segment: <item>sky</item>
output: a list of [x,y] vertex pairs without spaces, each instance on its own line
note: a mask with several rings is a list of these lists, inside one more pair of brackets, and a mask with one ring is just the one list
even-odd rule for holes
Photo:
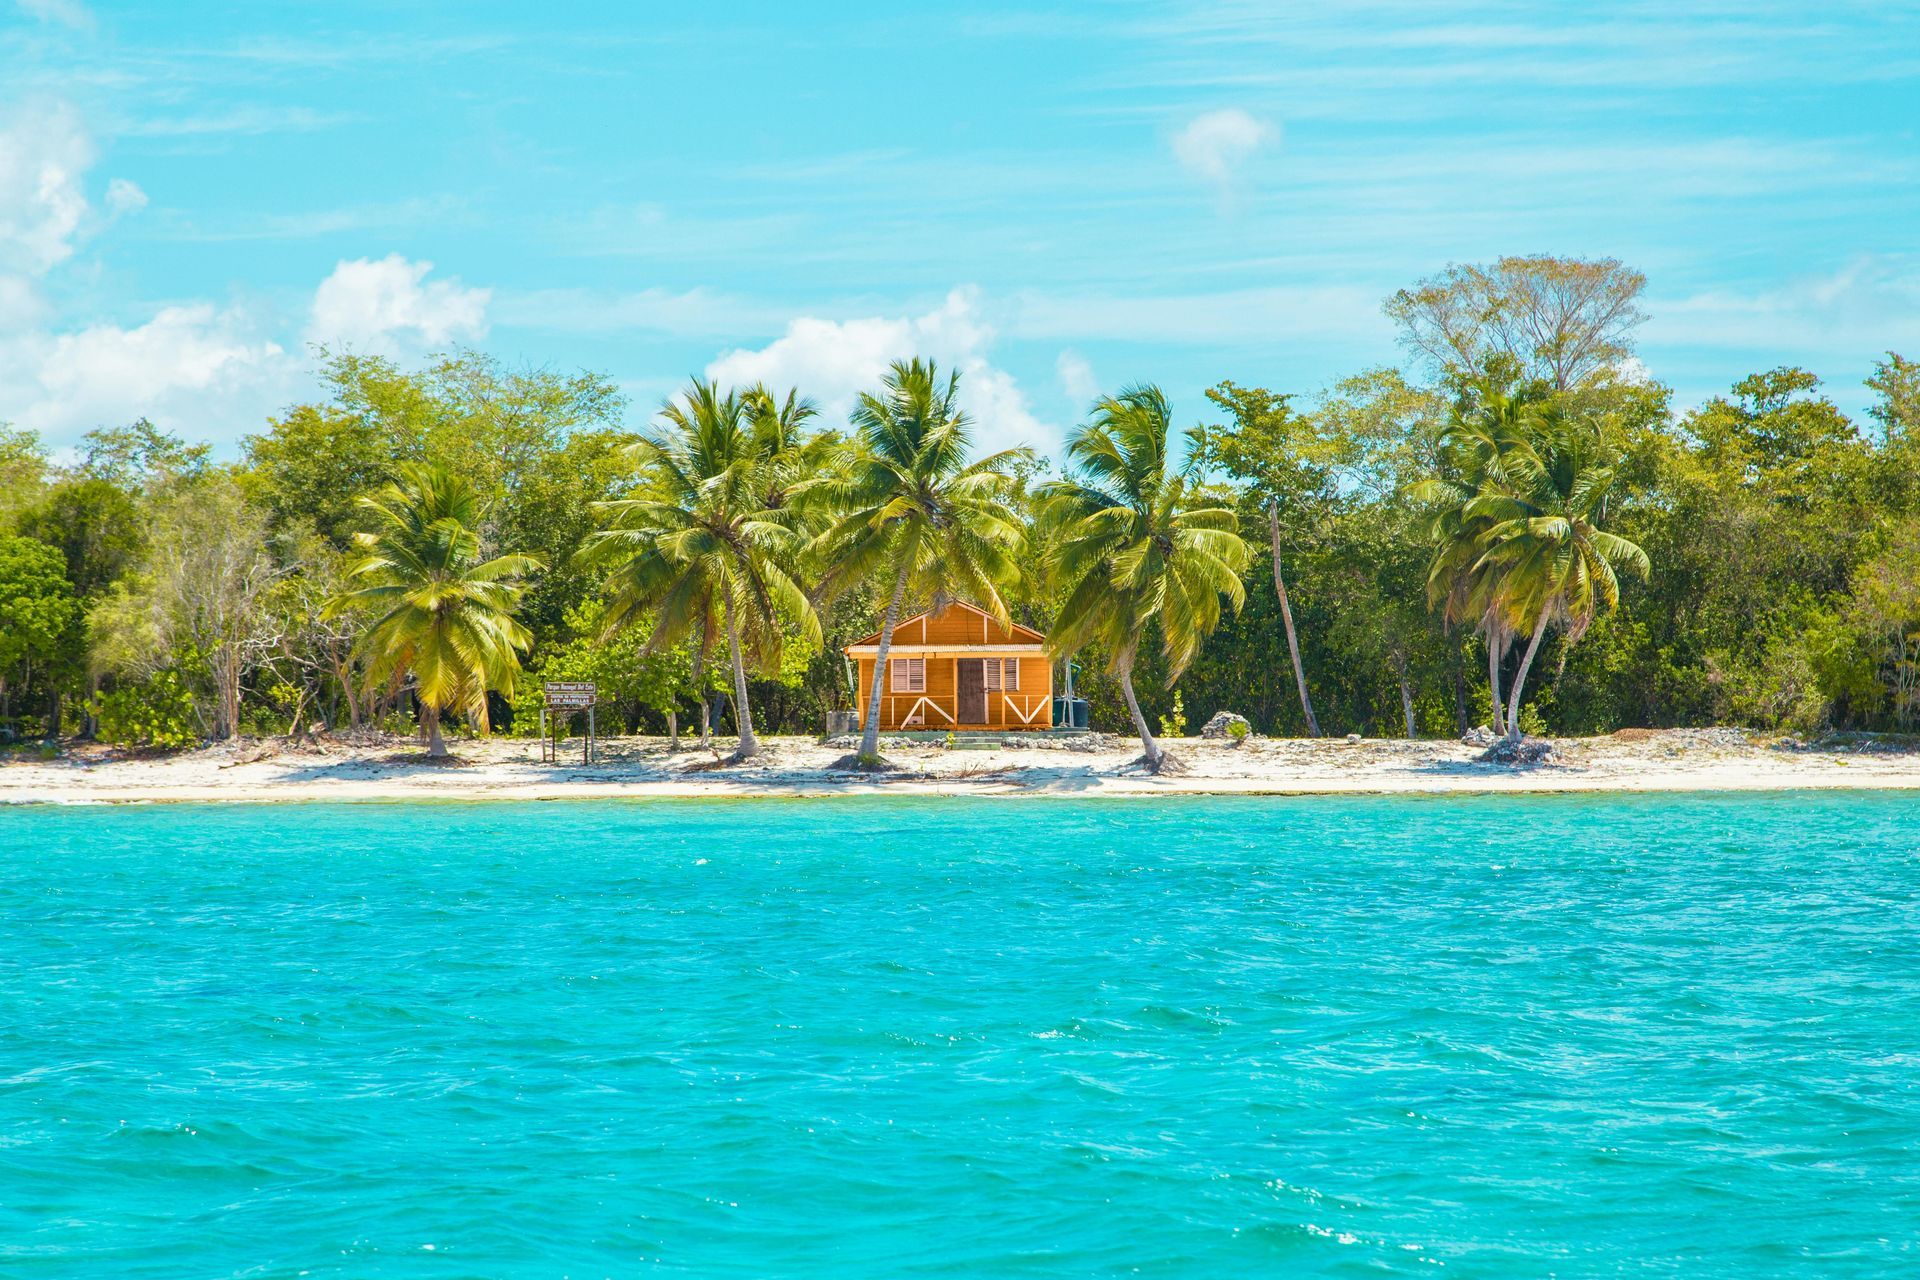
[[1166,388],[1183,422],[1210,418],[1203,390],[1225,378],[1309,396],[1345,375],[1406,359],[1379,307],[1387,294],[1449,265],[1522,252],[1620,258],[1649,277],[1639,358],[1689,405],[1759,368],[1805,365],[1853,412],[1869,401],[1860,382],[1889,348],[1920,357],[1920,0],[1612,4],[1089,0],[1070,4],[429,3],[225,4],[0,0],[0,417],[69,449],[86,430],[143,417],[227,453],[283,406],[315,395],[314,345],[417,359],[468,344],[517,365],[602,371],[626,389],[636,426],[690,375],[800,386],[835,416],[895,358],[924,353],[958,369],[983,444],[1056,446],[1096,393],[1147,380]]

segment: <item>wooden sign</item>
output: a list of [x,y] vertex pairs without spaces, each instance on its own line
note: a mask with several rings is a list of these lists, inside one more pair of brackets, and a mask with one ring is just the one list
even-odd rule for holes
[[590,682],[566,682],[551,681],[543,683],[546,702],[549,707],[564,709],[583,709],[595,706],[597,698],[597,686]]

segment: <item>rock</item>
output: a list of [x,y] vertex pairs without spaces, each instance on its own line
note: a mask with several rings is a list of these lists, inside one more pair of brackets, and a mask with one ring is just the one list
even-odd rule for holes
[[[1216,712],[1205,724],[1200,731],[1200,736],[1204,739],[1217,739],[1244,738],[1252,732],[1250,722],[1243,716],[1226,710]],[[1236,733],[1232,727],[1238,725],[1241,731]]]
[[1481,762],[1518,767],[1531,767],[1553,762],[1555,752],[1553,744],[1549,741],[1537,739],[1524,739],[1515,743],[1503,737],[1490,746],[1480,757]]
[[1358,733],[1348,733],[1345,740],[1350,744],[1356,744],[1362,742],[1362,735]]
[[1461,742],[1465,745],[1482,748],[1490,747],[1495,742],[1495,736],[1488,725],[1482,725],[1471,729],[1461,737]]

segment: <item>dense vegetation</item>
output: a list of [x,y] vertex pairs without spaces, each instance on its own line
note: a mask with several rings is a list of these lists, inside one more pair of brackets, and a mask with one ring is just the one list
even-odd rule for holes
[[599,681],[609,716],[634,729],[708,732],[718,704],[731,731],[812,732],[853,693],[839,647],[946,588],[1079,647],[1075,675],[1103,728],[1178,731],[1185,717],[1231,707],[1265,733],[1455,734],[1474,724],[1563,733],[1702,723],[1909,730],[1920,707],[1920,365],[1889,352],[1870,380],[1871,421],[1851,421],[1803,368],[1756,371],[1684,414],[1632,358],[1642,278],[1615,262],[1514,259],[1451,270],[1387,301],[1412,360],[1355,374],[1312,394],[1224,381],[1180,415],[1144,385],[1100,400],[1063,458],[975,457],[950,377],[919,361],[900,366],[837,425],[793,391],[692,386],[642,432],[607,377],[513,368],[460,350],[413,369],[354,353],[318,353],[323,396],[266,422],[230,462],[143,422],[93,431],[72,460],[56,463],[33,435],[0,427],[0,730],[16,738],[70,733],[167,747],[238,734],[459,725],[530,732],[540,677]]

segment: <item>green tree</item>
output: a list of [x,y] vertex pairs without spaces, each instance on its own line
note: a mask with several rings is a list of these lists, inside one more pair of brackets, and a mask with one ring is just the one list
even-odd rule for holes
[[1511,460],[1530,447],[1529,422],[1539,407],[1540,388],[1486,377],[1464,383],[1449,422],[1441,434],[1433,476],[1415,488],[1415,497],[1431,507],[1426,530],[1435,550],[1427,578],[1428,598],[1448,625],[1468,624],[1482,636],[1487,654],[1492,727],[1497,734],[1507,731],[1501,687],[1501,667],[1515,632],[1510,611],[1505,607],[1498,572],[1484,557],[1494,515],[1477,505],[1483,495],[1501,490]]
[[1005,624],[1010,616],[1000,588],[1020,577],[1012,551],[1022,534],[1004,504],[1014,481],[1008,470],[1028,457],[1026,449],[1007,450],[971,460],[971,421],[957,404],[958,372],[941,381],[934,362],[917,359],[894,362],[879,393],[862,393],[851,416],[858,440],[845,476],[818,489],[839,517],[818,539],[817,554],[829,566],[823,587],[829,595],[867,581],[885,582],[886,601],[859,755],[864,762],[877,762],[881,698],[893,633],[909,594],[939,603],[966,598]]
[[197,478],[210,466],[211,445],[187,445],[179,435],[162,430],[143,417],[123,428],[99,428],[83,436],[85,448],[79,470],[86,476],[102,479],[128,490],[151,489],[172,480]]
[[1334,497],[1331,472],[1321,457],[1312,423],[1290,409],[1289,397],[1258,388],[1243,388],[1228,380],[1207,391],[1207,397],[1234,417],[1232,427],[1205,430],[1200,437],[1203,459],[1220,464],[1229,474],[1248,483],[1265,510],[1270,546],[1272,580],[1285,631],[1293,675],[1309,737],[1320,737],[1320,728],[1312,706],[1292,608],[1282,568],[1282,509],[1297,521],[1302,514],[1308,521],[1331,505]]
[[793,442],[747,397],[698,380],[662,409],[665,429],[630,445],[629,456],[647,480],[642,495],[595,504],[604,525],[583,547],[584,562],[608,569],[609,631],[630,627],[649,614],[654,618],[649,645],[689,644],[702,666],[718,630],[726,637],[733,676],[740,761],[759,753],[748,692],[748,663],[761,670],[778,670],[789,624],[817,643],[821,634],[813,603],[795,578],[806,544],[794,525],[783,480]]
[[1878,394],[1878,400],[1868,411],[1881,425],[1884,439],[1890,444],[1920,444],[1920,363],[1889,351],[1886,360],[1876,362],[1874,372],[1864,383]]
[[16,512],[36,501],[46,478],[49,466],[47,454],[37,433],[12,427],[0,420],[0,532],[7,531]]
[[[43,678],[78,658],[81,610],[66,576],[64,559],[58,550],[32,538],[0,534],[0,724],[11,729],[13,694],[32,690],[36,677]],[[46,732],[50,738],[59,732],[57,687],[49,685],[52,702]]]
[[1547,411],[1531,419],[1526,442],[1505,454],[1487,486],[1467,504],[1466,515],[1479,532],[1480,567],[1490,585],[1492,603],[1514,633],[1531,633],[1513,681],[1506,710],[1506,734],[1512,742],[1521,737],[1520,710],[1530,669],[1549,626],[1558,626],[1567,645],[1577,643],[1599,612],[1615,609],[1619,600],[1618,569],[1646,577],[1649,557],[1637,544],[1601,528],[1615,484],[1615,472],[1606,462],[1599,433],[1591,422]]
[[1057,654],[1070,654],[1093,642],[1106,650],[1142,743],[1145,764],[1157,773],[1168,759],[1153,737],[1133,687],[1133,668],[1148,628],[1158,626],[1171,684],[1190,663],[1204,640],[1219,625],[1223,597],[1238,611],[1246,596],[1239,576],[1251,559],[1238,530],[1239,516],[1229,508],[1192,505],[1192,474],[1175,467],[1170,457],[1172,427],[1169,404],[1158,388],[1142,385],[1097,402],[1091,421],[1068,438],[1069,478],[1049,487],[1045,514],[1061,528],[1055,554],[1057,572],[1073,586],[1048,641]]
[[266,431],[241,441],[246,466],[242,474],[250,495],[271,512],[277,524],[306,522],[341,550],[351,546],[354,534],[367,528],[368,513],[357,500],[386,480],[400,457],[395,444],[369,417],[345,412],[336,406],[304,404],[290,408],[269,423]]
[[520,656],[533,640],[514,615],[523,590],[518,580],[540,567],[536,558],[513,553],[481,561],[478,526],[484,517],[484,504],[472,483],[439,466],[403,466],[396,481],[361,500],[376,519],[376,529],[356,535],[362,554],[349,573],[364,584],[333,598],[328,613],[364,608],[375,618],[361,640],[373,681],[413,677],[432,758],[448,756],[440,728],[443,711],[459,707],[483,733],[488,727],[487,693],[494,690],[510,697],[520,669]]
[[58,548],[65,558],[68,577],[79,597],[90,602],[139,560],[144,547],[143,516],[133,495],[107,480],[84,477],[64,480],[52,486],[39,501],[20,515],[20,531]]

